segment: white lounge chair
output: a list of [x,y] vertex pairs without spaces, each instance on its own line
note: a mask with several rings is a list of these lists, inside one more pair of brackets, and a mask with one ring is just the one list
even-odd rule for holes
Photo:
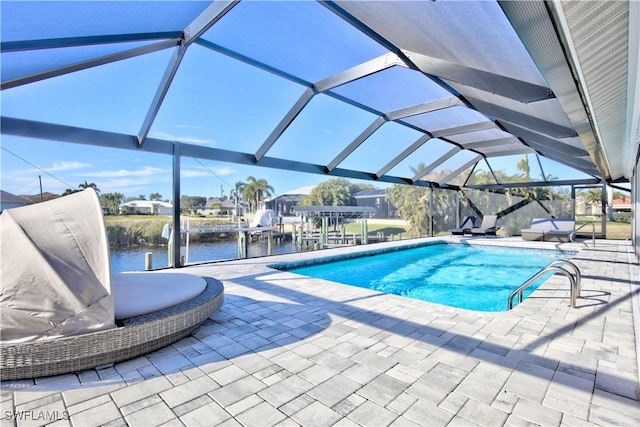
[[471,235],[494,235],[495,237],[497,231],[499,227],[496,226],[497,220],[497,215],[485,215],[482,220],[482,222],[480,226],[476,228],[471,228]]
[[448,231],[450,231],[452,235],[463,235],[471,232],[471,229],[474,228],[474,225],[476,217],[474,216],[465,216],[462,221],[460,225],[460,227],[451,229]]

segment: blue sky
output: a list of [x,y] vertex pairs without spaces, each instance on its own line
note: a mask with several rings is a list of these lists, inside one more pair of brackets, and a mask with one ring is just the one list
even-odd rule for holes
[[[152,137],[254,153],[306,88],[193,44],[188,50],[149,134]],[[137,135],[173,50],[165,50],[2,91],[2,115]],[[58,193],[85,181],[96,183],[102,192],[120,192],[128,196],[158,192],[166,198],[171,197],[172,167],[171,157],[134,151],[112,150],[96,147],[2,136],[2,189],[17,194],[30,194],[39,191],[38,176],[42,179],[43,190]],[[258,24],[246,26],[247,22],[258,19],[271,5],[261,3],[262,12],[251,11],[242,4],[210,31],[208,38],[231,45],[238,51],[256,53],[264,49],[256,39],[272,47],[269,57],[274,66],[297,67],[306,78],[320,78],[380,54],[383,50],[372,42],[367,49],[341,41],[354,39],[353,29],[345,25],[332,28],[331,43],[344,45],[342,51],[360,48],[358,55],[343,54],[340,63],[319,64],[301,57],[297,51],[324,26],[324,20],[336,18],[320,6],[311,3],[292,5],[292,21],[277,24],[291,26],[297,16],[303,16],[313,9],[313,25],[298,23],[291,30],[304,36],[282,35],[280,40],[264,36],[269,29]],[[375,117],[356,108],[343,106],[323,94],[313,101],[268,155],[302,156],[306,161],[312,161],[319,155],[334,155],[339,148],[356,136]],[[236,181],[245,181],[248,176],[267,179],[277,193],[323,182],[327,177],[203,160],[182,158],[181,194],[212,196],[227,195]],[[85,59],[87,48],[70,49],[27,53],[23,59],[16,54],[15,63],[56,61],[64,62]],[[333,51],[330,43],[324,46],[325,54]],[[132,48],[133,44],[121,44],[118,49]],[[233,22],[238,19],[246,21],[244,26]]]
[[[198,45],[191,45],[185,56],[149,133],[151,137],[250,153],[254,154],[306,88],[301,85],[230,58]],[[207,39],[313,82],[387,53],[382,47],[354,29],[314,2],[255,2],[240,4],[204,35]],[[3,91],[1,101],[2,115],[134,135],[139,132],[156,90],[172,54],[172,49],[158,52],[68,74]],[[59,193],[86,181],[95,183],[103,193],[119,192],[129,197],[159,193],[165,198],[172,198],[172,157],[131,150],[119,150],[74,144],[27,139],[3,135],[1,143],[2,189],[15,194],[35,194],[39,192],[39,176],[44,191]],[[266,155],[326,165],[347,145],[378,117],[323,94],[317,94]],[[330,177],[187,158],[182,158],[181,194],[205,196],[228,195],[236,181],[246,181],[248,176],[266,179],[274,188],[276,194],[304,186],[316,185]],[[450,95],[419,72],[401,67],[394,67],[338,88],[337,92],[387,112]],[[340,166],[375,173],[392,158],[420,137],[420,132],[388,121]],[[3,54],[3,74],[27,64],[33,67],[53,67],[83,60],[99,51],[100,55],[139,46],[130,42],[112,46],[84,47]],[[390,171],[390,175],[412,177],[411,168],[422,162],[428,164],[451,149],[452,145],[434,139]],[[475,112],[461,111],[456,123],[440,123],[437,114],[431,114],[432,125],[445,127],[473,122]],[[492,167],[513,174],[520,156],[492,160]],[[440,167],[451,170],[464,163],[472,154],[462,152]],[[67,31],[66,16],[60,15],[60,22],[48,19],[52,32]],[[546,171],[562,179],[569,177],[553,162],[547,162]],[[273,7],[289,12],[275,14]],[[380,189],[387,185],[374,182]]]
[[[166,199],[172,199],[172,162],[169,156],[130,151],[107,149],[82,145],[58,143],[11,137],[2,137],[2,189],[14,194],[39,194],[39,177],[41,177],[44,192],[62,193],[66,188],[75,188],[84,181],[96,183],[102,193],[119,192],[129,197],[159,193]],[[304,186],[317,184],[329,178],[323,176],[298,173],[187,158],[183,158],[181,168],[181,193],[186,195],[215,196],[228,195],[236,181],[245,181],[248,176],[266,179],[274,188],[276,194]]]

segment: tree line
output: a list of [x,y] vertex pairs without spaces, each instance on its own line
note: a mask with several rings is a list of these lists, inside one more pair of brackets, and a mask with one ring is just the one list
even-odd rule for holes
[[[248,204],[250,211],[255,212],[266,198],[273,195],[274,189],[265,179],[248,176],[246,182],[240,181],[236,182],[230,193],[230,197],[224,196],[220,198],[223,201],[229,199],[233,200],[236,205],[240,202],[244,202]],[[66,189],[62,196],[81,191],[87,188],[93,188],[99,196],[103,208],[108,212],[112,214],[119,214],[119,206],[123,203],[134,200],[139,200],[162,201],[169,202],[169,199],[164,199],[160,193],[152,193],[148,196],[141,194],[136,197],[125,197],[125,195],[119,192],[113,192],[101,194],[100,190],[95,183],[84,181],[75,189]],[[184,213],[195,213],[206,206],[207,198],[202,196],[195,196],[183,195],[181,198],[181,207]]]
[[[454,226],[459,205],[462,215],[477,215],[483,213],[495,213],[508,210],[510,224],[505,224],[507,228],[521,229],[530,218],[526,209],[519,209],[536,200],[535,206],[541,206],[550,215],[566,215],[568,195],[567,190],[550,186],[511,188],[493,192],[466,189],[460,192],[428,187],[395,184],[386,190],[386,200],[397,209],[401,218],[408,222],[408,232],[422,236],[431,230],[436,234]],[[354,195],[360,191],[377,189],[371,184],[355,183],[343,178],[332,178],[315,186],[309,194],[299,204],[304,205],[343,206],[356,204]],[[228,196],[221,196],[220,201],[231,200],[237,207],[240,202],[246,203],[252,213],[260,208],[265,199],[273,195],[274,189],[265,179],[248,176],[246,182],[237,181]],[[520,173],[509,175],[499,170],[475,171],[466,179],[466,183],[477,184],[531,182],[529,159],[525,153],[517,165]],[[207,197],[182,195],[181,200],[182,212],[195,214],[206,206]],[[103,208],[112,213],[118,213],[120,204],[133,198],[125,198],[122,193],[104,193],[100,197]],[[600,189],[585,191],[584,196],[588,203],[594,203],[601,199]],[[100,192],[96,185],[85,181],[75,190],[66,190],[72,193],[90,187]],[[450,173],[450,171],[442,171],[430,176],[430,180],[436,182]],[[428,166],[421,163],[411,169],[414,174],[418,174]],[[152,192],[147,200],[162,200],[162,195]],[[539,178],[545,181],[554,181],[555,177],[548,175]],[[622,195],[618,192],[614,192],[614,199]],[[139,195],[137,199],[146,200],[145,195]]]
[[[258,210],[265,199],[273,195],[274,189],[266,179],[260,178],[258,179],[252,176],[248,176],[246,182],[240,181],[236,182],[230,192],[229,197],[223,195],[219,198],[221,201],[232,200],[237,207],[240,202],[244,202],[248,205],[251,212]],[[183,212],[195,214],[206,206],[207,198],[202,196],[193,196],[183,195],[181,198],[181,207]]]

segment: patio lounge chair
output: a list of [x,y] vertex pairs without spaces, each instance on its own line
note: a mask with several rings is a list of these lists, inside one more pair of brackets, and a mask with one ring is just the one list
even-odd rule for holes
[[471,229],[474,228],[474,225],[476,217],[474,216],[465,216],[462,221],[459,228],[455,228],[448,230],[450,231],[452,235],[463,235],[471,232]]
[[499,227],[496,226],[497,220],[497,215],[485,215],[482,220],[482,222],[480,226],[476,228],[471,228],[471,235],[491,235],[495,236],[497,231]]

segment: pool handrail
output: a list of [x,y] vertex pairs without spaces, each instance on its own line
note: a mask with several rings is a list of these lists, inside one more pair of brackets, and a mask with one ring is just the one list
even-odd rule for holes
[[586,222],[581,225],[576,229],[575,230],[576,233],[583,228],[588,225],[590,225],[592,228],[592,247],[596,248],[595,247],[595,224],[592,222]]
[[[547,265],[547,266],[529,278],[519,287],[510,294],[508,301],[508,311],[514,308],[513,299],[517,294],[518,298],[518,303],[523,303],[523,291],[538,279],[545,274],[552,271],[563,274],[570,280],[570,306],[575,309],[576,305],[576,300],[580,295],[579,283],[581,280],[581,276],[578,267],[569,261],[565,260],[556,260]],[[566,264],[571,266],[576,272],[576,278],[568,270],[563,267],[558,266],[558,264]]]
[[581,297],[581,273],[577,265],[570,261],[565,259],[561,259],[550,262],[546,267],[561,265],[566,265],[572,268],[575,274],[576,290],[576,297],[579,298]]

